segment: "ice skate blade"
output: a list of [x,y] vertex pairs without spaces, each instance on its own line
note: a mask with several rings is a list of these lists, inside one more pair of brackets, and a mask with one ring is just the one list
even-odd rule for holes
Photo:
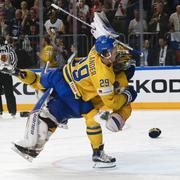
[[112,168],[116,167],[116,164],[114,162],[110,163],[96,162],[93,167],[94,168],[103,168],[101,169],[106,168]]
[[26,154],[24,154],[20,151],[14,146],[15,144],[16,143],[12,142],[13,146],[12,145],[11,149],[22,157],[29,162],[31,162],[31,164],[34,158]]

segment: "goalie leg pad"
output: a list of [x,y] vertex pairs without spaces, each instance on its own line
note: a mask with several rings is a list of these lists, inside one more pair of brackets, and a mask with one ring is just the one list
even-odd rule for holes
[[36,145],[36,147],[41,148],[42,148],[48,139],[49,139],[48,134],[48,126],[44,121],[43,122],[39,116],[38,127],[38,137]]
[[48,130],[49,131],[53,133],[56,129],[57,128],[57,124],[49,118],[46,118],[39,115],[39,119],[43,121],[43,122],[47,124]]
[[22,143],[21,145],[25,147],[32,148],[36,146],[38,138],[38,125],[39,123],[38,112],[33,112],[35,113],[30,114],[27,121],[26,125],[25,130],[24,140],[20,143]]
[[35,112],[31,114],[30,113],[29,119],[28,117],[27,124],[25,130],[25,135],[23,140],[18,143],[16,143],[24,147],[34,149],[42,149],[44,145],[49,139],[49,138],[55,130],[57,127],[56,123],[49,118],[47,117],[41,117],[39,114],[39,112]]
[[125,122],[121,116],[117,113],[112,113],[109,117],[107,121],[106,122],[106,128],[111,131],[113,132],[117,132],[121,130],[122,130],[123,126],[124,126]]

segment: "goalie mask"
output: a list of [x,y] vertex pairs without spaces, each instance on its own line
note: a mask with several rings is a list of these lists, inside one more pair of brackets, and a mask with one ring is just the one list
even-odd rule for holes
[[1,45],[0,48],[0,71],[7,73],[9,73],[13,72],[17,65],[17,60],[18,60],[15,52],[11,46],[7,45]]

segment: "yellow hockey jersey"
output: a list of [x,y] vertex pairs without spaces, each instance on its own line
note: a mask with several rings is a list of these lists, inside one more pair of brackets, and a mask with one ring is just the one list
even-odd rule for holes
[[119,74],[118,76],[114,73],[112,65],[108,67],[108,66],[104,64],[101,60],[101,58],[94,49],[95,48],[92,48],[87,58],[82,58],[79,62],[75,61],[71,63],[66,65],[63,69],[64,76],[67,82],[70,84],[71,88],[75,93],[77,95],[81,96],[84,101],[87,101],[92,100],[98,96],[100,96],[101,99],[104,105],[105,106],[101,109],[109,110],[113,110],[114,111],[120,109],[126,102],[126,96],[122,94],[119,94],[114,91],[114,85],[115,81],[118,81],[121,87],[121,88],[126,87],[128,86],[128,82],[125,74],[123,71],[120,76]]

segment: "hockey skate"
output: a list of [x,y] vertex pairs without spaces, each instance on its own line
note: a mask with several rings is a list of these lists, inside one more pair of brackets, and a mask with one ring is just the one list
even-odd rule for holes
[[36,158],[39,154],[41,150],[34,150],[27,148],[24,147],[13,142],[12,144],[13,144],[12,150],[19,154],[21,156],[25,159],[30,162],[32,162],[34,158]]
[[93,167],[94,168],[112,168],[116,166],[115,161],[116,163],[116,159],[110,156],[109,156],[106,154],[105,153],[103,149],[104,149],[104,145],[102,145],[98,148],[100,149],[93,149],[93,154],[92,159],[95,163]]

